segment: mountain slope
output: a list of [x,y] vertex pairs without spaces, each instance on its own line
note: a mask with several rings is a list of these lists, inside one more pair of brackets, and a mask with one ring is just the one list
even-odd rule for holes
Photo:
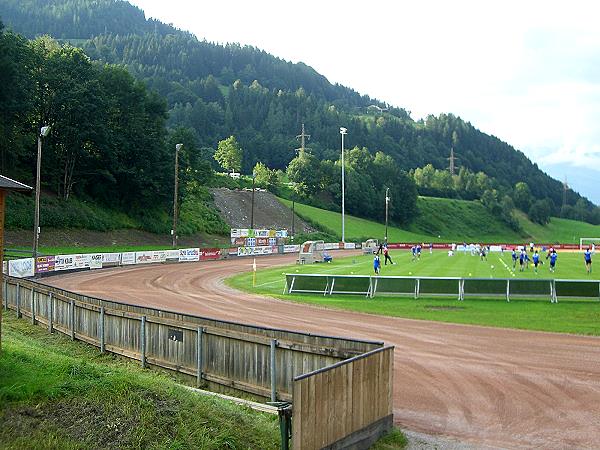
[[[451,145],[464,166],[475,172],[482,171],[495,178],[498,188],[508,193],[517,181],[527,181],[535,198],[541,199],[549,197],[557,214],[562,200],[562,184],[545,174],[522,153],[496,138],[482,133],[467,122],[450,114],[416,122],[401,108],[390,108],[388,112],[374,114],[369,105],[386,105],[342,86],[333,85],[309,66],[289,63],[255,48],[236,45],[222,46],[198,40],[191,34],[153,20],[145,21],[139,9],[119,0],[100,0],[93,2],[81,0],[0,0],[2,19],[15,30],[31,37],[48,32],[57,37],[88,41],[80,43],[91,58],[110,63],[125,64],[131,72],[167,98],[170,110],[170,125],[193,129],[200,146],[214,147],[217,141],[232,134],[237,137],[245,151],[243,166],[246,172],[259,160],[274,168],[284,168],[293,156],[292,150],[297,144],[293,138],[303,122],[312,136],[310,143],[315,156],[332,160],[339,146],[338,126],[343,125],[349,129],[348,146],[366,146],[371,151],[382,150],[394,157],[404,170],[431,163],[438,168],[444,168]],[[574,205],[580,195],[571,193],[567,202]]]

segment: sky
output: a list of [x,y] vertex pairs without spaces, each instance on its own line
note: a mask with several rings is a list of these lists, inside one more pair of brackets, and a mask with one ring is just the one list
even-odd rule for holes
[[149,16],[193,33],[199,38],[218,43],[234,42],[257,47],[285,60],[306,63],[334,83],[338,83],[408,111],[415,120],[430,114],[454,113],[484,132],[496,136],[524,153],[550,175],[562,181],[566,178],[570,187],[600,205],[600,28],[600,1],[500,1],[430,0],[426,2],[331,0],[293,2],[282,0],[203,2],[195,0],[129,0]]

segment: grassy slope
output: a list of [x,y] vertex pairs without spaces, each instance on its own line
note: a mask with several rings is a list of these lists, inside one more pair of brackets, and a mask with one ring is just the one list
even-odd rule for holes
[[567,243],[579,243],[579,238],[584,237],[600,237],[600,225],[594,225],[578,221],[553,217],[548,225],[544,226],[530,222],[524,213],[518,211],[517,216],[525,232],[537,242],[543,242],[554,243],[558,242]]
[[[406,229],[390,226],[388,232],[390,242],[482,241],[487,242],[520,242],[532,239],[537,242],[579,243],[579,237],[600,237],[600,226],[566,219],[552,218],[549,225],[543,226],[533,223],[522,213],[517,214],[524,231],[518,234],[489,213],[479,202],[427,197],[419,197],[417,205],[421,214]],[[361,239],[367,237],[382,239],[385,234],[385,225],[373,221],[346,215],[345,231],[347,240]],[[300,215],[307,217],[332,234],[340,236],[341,230],[341,213],[334,212],[296,203],[295,208]],[[291,208],[291,201],[284,199],[279,200],[287,206]]]
[[512,230],[505,224],[492,215],[480,202],[428,197],[419,197],[417,204],[420,212],[409,228],[413,231],[435,236],[439,235],[447,241],[459,241],[468,240],[489,242],[512,241],[522,238],[521,234]]
[[[227,284],[238,289],[254,293],[267,295],[285,300],[368,313],[427,320],[523,329],[595,335],[600,335],[600,303],[596,300],[561,300],[556,304],[551,304],[547,298],[534,300],[516,299],[508,303],[500,299],[476,299],[468,297],[465,301],[459,303],[456,299],[422,298],[417,301],[411,298],[377,297],[367,300],[362,296],[341,295],[337,296],[310,295],[306,294],[282,295],[285,282],[283,274],[287,272],[314,273],[368,274],[372,272],[372,258],[366,255],[334,260],[333,264],[279,267],[274,269],[261,270],[257,274],[257,285],[253,289],[251,271],[226,280]],[[456,276],[490,277],[501,278],[512,277],[513,272],[509,253],[502,258],[497,254],[491,254],[486,264],[477,257],[458,254],[450,260],[443,251],[429,255],[427,251],[418,262],[412,262],[409,252],[392,250],[391,254],[397,265],[382,267],[382,275]],[[590,278],[586,275],[581,254],[560,252],[555,277],[583,279]],[[536,276],[532,268],[525,272],[514,272],[516,278],[551,278],[546,263]],[[599,279],[594,273],[593,279]]]
[[[295,203],[295,211],[301,216],[310,218],[312,222],[317,223],[324,229],[335,235],[341,235],[341,213],[321,209],[299,203]],[[346,215],[345,222],[345,231],[347,240],[366,238],[378,238],[381,240],[385,234],[385,228],[384,224],[380,224],[369,220]],[[393,242],[416,241],[422,241],[432,239],[426,235],[408,231],[395,227],[389,227],[388,232],[388,241]],[[292,201],[280,198],[279,200],[285,205],[291,208]]]
[[117,448],[198,448],[209,449],[236,448],[279,449],[279,432],[276,418],[258,413],[219,399],[192,395],[165,376],[141,369],[136,365],[109,355],[101,355],[97,349],[56,334],[51,336],[42,327],[34,327],[10,313],[5,317],[3,347],[0,357],[0,432],[0,447],[9,449],[44,448],[79,449],[112,447]]

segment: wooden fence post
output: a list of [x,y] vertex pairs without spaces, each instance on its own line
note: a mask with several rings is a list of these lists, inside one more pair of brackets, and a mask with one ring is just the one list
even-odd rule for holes
[[35,289],[32,288],[31,293],[31,322],[34,326],[36,322],[35,317],[35,299],[36,293]]
[[146,353],[145,330],[146,316],[142,316],[141,320],[140,335],[141,357],[141,362],[142,368],[146,368]]
[[272,338],[270,348],[270,367],[271,389],[271,402],[276,402],[276,352],[277,340]]
[[48,302],[48,330],[51,334],[53,331],[53,313],[54,309],[53,302],[53,292],[49,293]]
[[75,338],[75,302],[72,298],[70,301],[70,311],[71,339],[74,340]]
[[99,326],[99,331],[100,337],[99,335],[101,353],[105,353],[105,334],[104,327],[105,311],[104,307],[101,307],[100,311]]
[[21,284],[17,283],[16,288],[16,302],[17,318],[21,318],[20,303],[20,285]]
[[197,330],[197,378],[196,383],[198,388],[200,386],[202,378],[203,358],[202,352],[203,336],[203,331],[204,331],[202,327],[198,327]]

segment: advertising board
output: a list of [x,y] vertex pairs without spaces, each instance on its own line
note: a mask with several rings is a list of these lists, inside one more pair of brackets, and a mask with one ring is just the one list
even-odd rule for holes
[[35,267],[35,273],[45,273],[50,272],[55,270],[55,256],[54,255],[50,256],[44,256],[36,258]]
[[200,252],[199,248],[189,248],[185,249],[180,249],[179,252],[179,261],[182,262],[188,262],[199,261],[200,257]]
[[242,256],[253,256],[258,255],[273,254],[273,247],[269,246],[261,246],[259,247],[238,247],[237,251],[237,255],[241,257]]
[[75,269],[75,260],[74,255],[55,255],[55,271],[70,270]]
[[120,264],[121,260],[121,253],[102,253],[102,261],[103,265],[116,265]]
[[25,258],[21,259],[13,260],[8,261],[8,274],[11,276],[21,278],[34,276],[34,267],[35,267],[33,258]]
[[129,265],[136,264],[136,253],[134,252],[124,252],[122,253],[121,254],[121,265]]
[[210,260],[217,260],[221,258],[221,250],[217,248],[214,248],[210,249],[202,249],[200,252],[200,259],[201,261]]

